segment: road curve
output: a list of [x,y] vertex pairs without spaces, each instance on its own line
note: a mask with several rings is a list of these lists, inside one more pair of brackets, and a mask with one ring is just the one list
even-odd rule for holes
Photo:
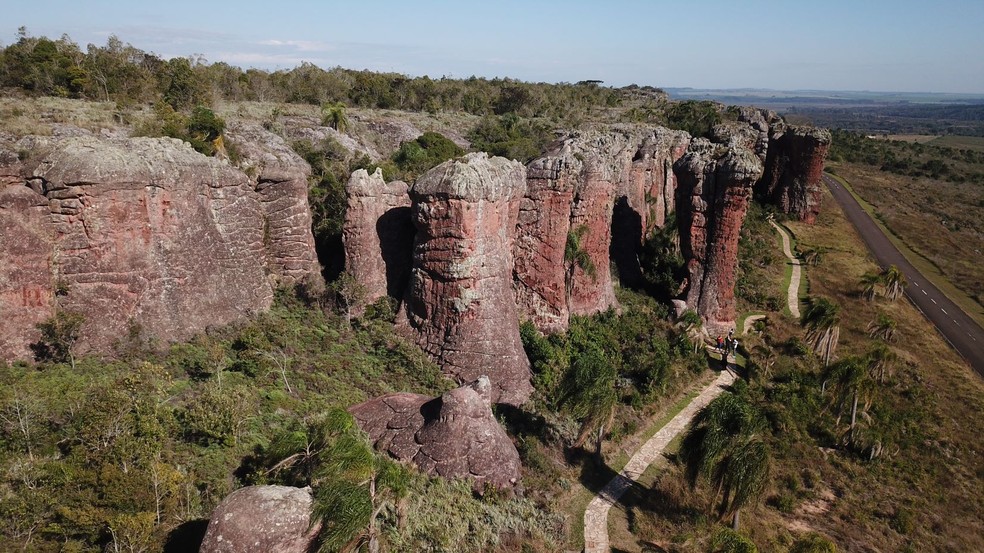
[[969,316],[910,264],[847,189],[829,175],[823,174],[823,180],[882,268],[895,264],[903,273],[909,283],[904,292],[910,300],[939,331],[950,345],[984,378],[984,330]]

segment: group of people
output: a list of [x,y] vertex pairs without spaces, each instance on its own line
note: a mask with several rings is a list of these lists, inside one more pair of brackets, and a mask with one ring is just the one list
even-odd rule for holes
[[736,329],[732,328],[729,332],[726,339],[719,335],[716,340],[716,346],[718,350],[723,356],[732,355],[736,355],[739,343],[737,339],[733,337]]

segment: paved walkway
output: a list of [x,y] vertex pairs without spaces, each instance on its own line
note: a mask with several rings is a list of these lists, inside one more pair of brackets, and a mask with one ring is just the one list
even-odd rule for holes
[[745,335],[749,334],[755,322],[766,318],[766,315],[762,314],[753,314],[749,315],[744,319],[742,327],[742,334]]
[[800,287],[801,275],[801,261],[793,255],[791,249],[791,239],[787,231],[773,221],[769,221],[781,235],[782,241],[783,252],[789,260],[792,267],[792,272],[787,294],[787,301],[789,310],[792,316],[798,320],[801,316],[799,306],[799,297],[798,292]]
[[723,388],[733,383],[736,377],[735,373],[730,369],[721,372],[716,380],[706,387],[697,397],[664,426],[634,454],[621,472],[607,484],[589,504],[584,515],[584,529],[585,553],[610,553],[610,546],[608,530],[608,515],[611,508],[640,477],[651,464],[660,457],[671,440],[683,431],[697,412],[725,390]]

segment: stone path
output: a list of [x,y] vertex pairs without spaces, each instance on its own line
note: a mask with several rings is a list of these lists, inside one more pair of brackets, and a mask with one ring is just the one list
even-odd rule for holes
[[791,239],[787,231],[770,219],[770,222],[780,234],[782,239],[783,252],[789,260],[792,267],[792,272],[789,285],[787,292],[787,301],[789,310],[792,316],[798,319],[800,318],[799,299],[798,293],[800,285],[802,268],[800,260],[793,255],[791,249]]
[[742,327],[742,335],[748,335],[753,326],[756,321],[764,319],[767,316],[763,314],[753,314],[749,315],[744,319]]
[[695,414],[721,393],[725,387],[733,383],[736,377],[735,373],[730,369],[721,372],[715,381],[702,390],[698,396],[664,426],[635,453],[620,473],[607,484],[589,504],[584,514],[584,529],[585,553],[610,553],[610,546],[608,530],[608,515],[611,508],[654,461],[661,457],[669,442],[686,428]]

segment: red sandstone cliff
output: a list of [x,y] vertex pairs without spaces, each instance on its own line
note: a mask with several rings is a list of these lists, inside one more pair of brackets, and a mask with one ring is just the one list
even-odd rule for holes
[[427,474],[451,478],[467,478],[472,480],[474,488],[481,493],[487,483],[502,489],[514,489],[521,476],[519,455],[511,440],[497,421],[491,409],[492,388],[488,377],[482,376],[477,380],[435,398],[416,394],[402,393],[389,394],[348,408],[376,448],[401,461],[411,461]]
[[697,139],[691,145],[689,151],[673,166],[679,180],[678,199],[678,219],[682,252],[686,260],[689,275],[685,293],[687,306],[698,313],[711,333],[733,328],[737,316],[734,295],[737,268],[738,240],[753,185],[762,175],[762,164],[752,151],[734,144],[727,146],[712,143],[703,139]]
[[821,207],[822,189],[822,173],[825,160],[832,140],[829,130],[810,127],[798,127],[794,126],[771,133],[764,176],[756,185],[756,194],[765,201],[778,206],[782,212],[794,215],[800,220],[810,224],[814,223]]
[[[30,166],[21,167],[21,179],[6,178],[0,193],[0,309],[5,313],[0,354],[3,359],[29,358],[27,345],[39,338],[35,325],[53,315],[55,308],[84,314],[80,350],[105,351],[135,323],[149,335],[164,340],[185,339],[209,325],[223,324],[270,306],[275,282],[292,282],[317,269],[311,239],[303,170],[280,180],[274,177],[264,181],[270,162],[257,171],[258,181],[221,161],[198,154],[185,143],[172,139],[99,139],[91,136],[56,140],[48,151],[40,147],[32,152]],[[247,149],[246,159],[264,159],[269,143]],[[56,287],[65,293],[55,299]]]
[[492,400],[498,403],[523,404],[532,390],[529,365],[519,337],[519,320],[512,288],[513,242],[520,201],[526,189],[525,168],[518,162],[476,153],[443,163],[421,176],[411,189],[413,220],[416,227],[410,285],[398,318],[399,327],[420,345],[442,368],[445,373],[460,383],[488,375],[492,384]]

